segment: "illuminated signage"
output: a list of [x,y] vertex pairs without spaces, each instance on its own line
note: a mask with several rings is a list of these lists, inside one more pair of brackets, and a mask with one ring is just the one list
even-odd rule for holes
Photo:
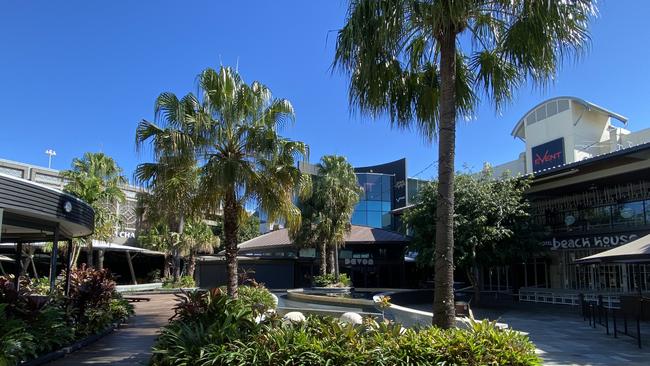
[[532,148],[532,162],[533,172],[537,172],[546,169],[552,168],[556,166],[562,165],[565,163],[564,144],[563,137],[537,146]]

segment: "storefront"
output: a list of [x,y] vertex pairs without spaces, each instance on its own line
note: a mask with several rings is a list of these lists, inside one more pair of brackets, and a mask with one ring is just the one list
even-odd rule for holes
[[[408,287],[406,283],[404,261],[405,248],[409,241],[408,237],[395,232],[366,226],[352,225],[351,231],[346,236],[345,245],[339,250],[339,272],[349,275],[355,287],[372,288],[387,288]],[[265,234],[239,244],[239,262],[240,272],[247,273],[258,282],[264,283],[270,288],[294,288],[311,286],[312,278],[318,274],[320,259],[315,248],[307,248],[299,243],[293,243],[289,236],[287,229],[280,229]],[[225,261],[221,254],[216,256],[203,256],[198,264],[199,286],[215,286],[225,284]]]
[[575,260],[625,244],[650,232],[650,129],[633,132],[627,130],[627,118],[576,97],[561,97],[548,100],[531,109],[516,125],[512,134],[525,143],[525,150],[516,160],[494,167],[495,175],[500,175],[507,171],[514,175],[531,175],[533,180],[527,196],[531,203],[534,225],[541,239],[542,252],[520,263],[514,263],[507,269],[501,269],[515,292],[521,289],[551,289],[569,293],[590,292],[617,294],[636,291],[636,276],[641,276],[640,289],[647,292],[650,286],[650,266],[641,266],[640,273],[625,264],[585,265],[576,264]]

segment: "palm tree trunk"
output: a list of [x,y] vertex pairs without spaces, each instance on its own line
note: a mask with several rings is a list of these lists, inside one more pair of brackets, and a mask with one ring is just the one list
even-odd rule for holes
[[335,275],[335,251],[333,246],[329,245],[327,249],[328,260],[327,263],[327,272],[328,274]]
[[[174,282],[178,281],[181,275],[181,250],[178,246],[181,243],[178,243],[177,247],[175,248],[174,255]],[[182,238],[182,236],[185,224],[184,217],[185,216],[181,215],[178,228],[178,233],[181,238]]]
[[439,136],[438,167],[438,184],[436,216],[436,237],[434,254],[435,262],[433,317],[433,325],[444,329],[451,328],[455,322],[455,316],[453,286],[453,245],[454,241],[453,228],[454,202],[454,180],[456,117],[455,89],[456,85],[456,33],[448,28],[438,39],[440,46],[440,81],[441,86],[439,111],[440,115],[438,138]]
[[98,265],[97,266],[99,270],[102,270],[104,266],[104,251],[102,250],[98,250],[97,257],[97,261]]
[[320,243],[319,248],[320,262],[319,271],[319,275],[323,276],[327,274],[327,247],[325,243],[323,242],[324,243]]
[[238,269],[237,256],[238,252],[237,243],[238,219],[239,212],[234,191],[227,193],[224,202],[224,219],[223,223],[224,229],[225,252],[227,268],[227,294],[233,298],[237,298],[238,282]]
[[179,280],[181,272],[180,263],[180,250],[176,247],[173,252],[173,279],[175,283]]
[[196,267],[196,252],[195,254],[193,250],[189,255],[188,260],[187,271],[187,275],[192,277],[193,278],[194,278]]
[[87,246],[87,260],[86,258],[87,266],[89,267],[93,267],[94,265],[94,260],[92,243],[88,243]]
[[167,253],[166,254],[165,252],[164,257],[163,278],[166,279],[170,277],[171,275],[169,257],[170,255]]

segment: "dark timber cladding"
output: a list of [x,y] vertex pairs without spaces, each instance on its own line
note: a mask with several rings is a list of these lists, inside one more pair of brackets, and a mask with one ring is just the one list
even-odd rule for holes
[[62,239],[67,239],[90,235],[94,228],[94,212],[88,204],[66,193],[29,181],[11,176],[0,174],[0,207],[3,211],[1,242],[11,242],[50,241],[54,239],[55,233],[54,229],[58,227]]
[[[19,278],[22,272],[23,243],[49,241],[53,243],[50,258],[50,269],[49,273],[50,293],[54,292],[57,268],[58,243],[62,240],[68,240],[67,268],[70,269],[71,247],[72,238],[91,235],[94,229],[94,211],[88,204],[66,193],[21,178],[0,174],[0,242],[16,242],[16,252],[14,274],[14,285],[17,290],[20,286]],[[71,271],[67,270],[65,288],[66,296],[69,289]]]

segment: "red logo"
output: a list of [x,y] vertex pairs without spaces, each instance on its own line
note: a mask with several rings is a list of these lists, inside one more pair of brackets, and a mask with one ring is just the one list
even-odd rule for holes
[[561,158],[562,152],[560,151],[553,153],[549,153],[547,149],[542,157],[538,154],[536,154],[534,161],[534,165],[539,166],[537,165],[542,165],[547,163],[552,162]]

